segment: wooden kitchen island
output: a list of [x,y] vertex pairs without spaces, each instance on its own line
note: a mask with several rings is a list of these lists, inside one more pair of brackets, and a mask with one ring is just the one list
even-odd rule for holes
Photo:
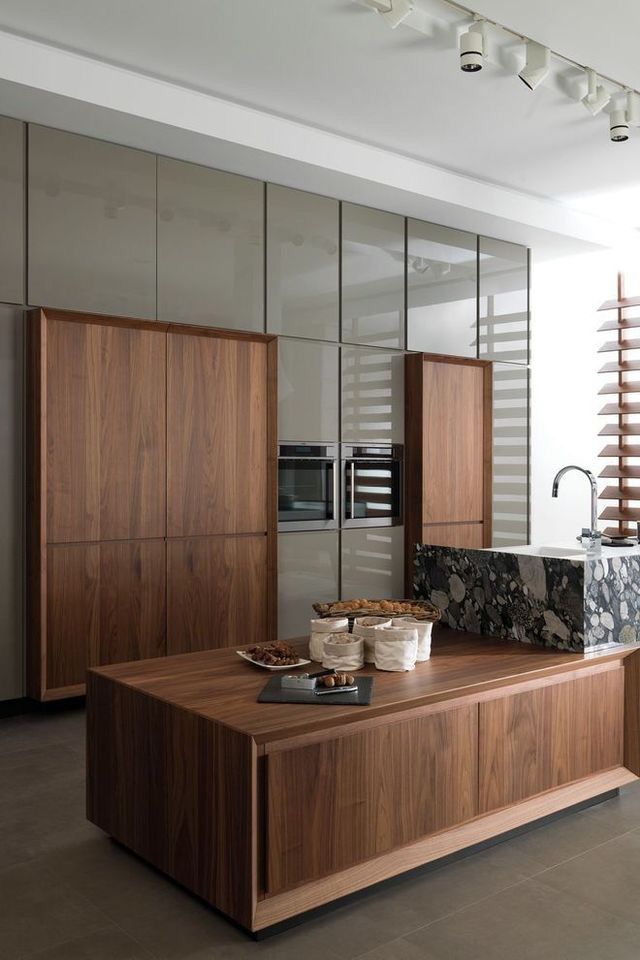
[[368,886],[618,788],[640,775],[640,649],[615,647],[595,656],[511,644],[440,628],[435,630],[432,659],[406,674],[375,673],[374,699],[370,707],[258,704],[255,700],[270,674],[241,660],[230,648],[99,668],[88,672],[88,817],[108,834],[254,933]]

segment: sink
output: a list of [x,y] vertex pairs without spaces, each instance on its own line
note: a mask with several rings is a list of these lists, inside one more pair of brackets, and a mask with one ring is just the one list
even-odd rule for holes
[[519,546],[521,547],[493,548],[494,552],[507,553],[518,555],[538,556],[542,557],[563,559],[580,560],[586,560],[586,551],[581,551],[579,547],[571,548],[556,546]]

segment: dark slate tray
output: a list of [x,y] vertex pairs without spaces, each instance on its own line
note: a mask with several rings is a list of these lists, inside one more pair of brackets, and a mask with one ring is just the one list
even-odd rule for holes
[[356,677],[354,681],[358,688],[357,692],[338,694],[317,695],[311,690],[303,690],[281,689],[281,676],[275,676],[270,679],[257,698],[259,703],[288,703],[342,705],[368,705],[372,702],[374,678],[369,676]]

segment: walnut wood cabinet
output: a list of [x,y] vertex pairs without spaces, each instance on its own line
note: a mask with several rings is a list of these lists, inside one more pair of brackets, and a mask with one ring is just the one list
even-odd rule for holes
[[405,489],[406,586],[411,596],[412,584],[413,555],[416,543],[431,543],[446,546],[478,548],[492,545],[492,363],[488,361],[431,354],[413,354],[405,357],[405,436],[406,440]]
[[48,699],[82,694],[87,666],[159,656],[169,652],[208,648],[275,635],[275,340],[265,336],[41,309],[30,313],[28,323],[28,420],[28,692],[33,698]]

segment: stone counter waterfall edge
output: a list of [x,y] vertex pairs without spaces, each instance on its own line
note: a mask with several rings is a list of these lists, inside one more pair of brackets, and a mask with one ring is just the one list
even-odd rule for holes
[[414,598],[433,602],[442,611],[442,621],[454,629],[480,633],[547,647],[579,651],[598,649],[613,643],[636,643],[640,637],[640,556],[605,557],[594,559],[567,559],[497,551],[417,545],[414,562]]

